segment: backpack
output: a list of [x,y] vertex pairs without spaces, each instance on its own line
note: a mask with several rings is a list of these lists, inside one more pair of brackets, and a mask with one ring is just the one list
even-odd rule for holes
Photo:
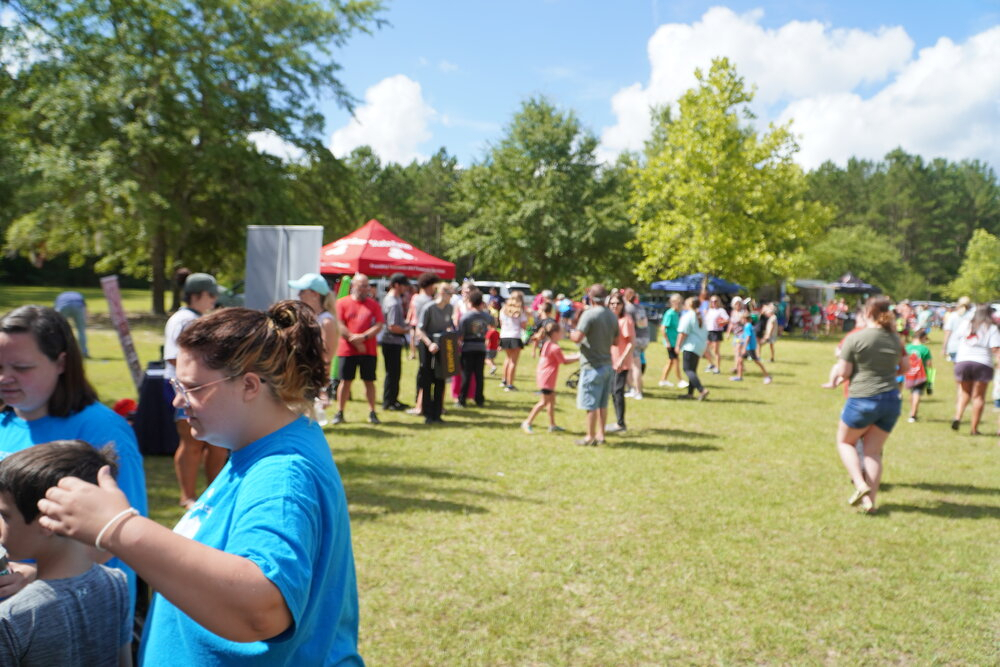
[[909,364],[909,368],[905,375],[905,387],[912,388],[921,385],[927,382],[927,373],[923,362],[920,356],[916,351],[911,351],[908,356]]

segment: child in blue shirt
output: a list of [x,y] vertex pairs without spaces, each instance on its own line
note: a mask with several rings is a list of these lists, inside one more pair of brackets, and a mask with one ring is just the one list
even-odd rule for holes
[[764,384],[770,384],[773,380],[760,360],[758,354],[758,341],[753,324],[748,318],[743,326],[742,330],[739,334],[739,346],[737,363],[735,376],[730,377],[730,381],[742,381],[743,379],[745,360],[750,359],[758,365],[765,376],[763,380]]

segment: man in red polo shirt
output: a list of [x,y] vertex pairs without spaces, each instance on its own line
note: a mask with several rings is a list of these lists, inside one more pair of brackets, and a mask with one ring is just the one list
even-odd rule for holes
[[384,319],[380,303],[369,297],[370,291],[368,278],[362,274],[355,274],[351,284],[351,294],[336,302],[336,315],[340,325],[341,335],[338,347],[339,366],[338,377],[338,411],[331,422],[335,424],[344,423],[343,411],[350,394],[350,388],[358,369],[365,384],[365,391],[370,410],[368,421],[373,424],[380,423],[375,411],[375,388],[377,344],[376,336],[383,326]]

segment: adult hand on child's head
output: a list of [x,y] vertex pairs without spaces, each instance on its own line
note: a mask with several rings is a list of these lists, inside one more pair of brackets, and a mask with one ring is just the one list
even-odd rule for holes
[[98,473],[98,484],[94,485],[75,477],[62,478],[58,485],[50,488],[43,499],[37,503],[41,514],[38,519],[42,527],[89,544],[93,544],[99,532],[115,516],[130,507],[130,503],[115,481],[108,466],[103,466]]
[[0,576],[0,599],[6,598],[14,595],[36,579],[37,573],[37,568],[34,564],[15,562],[11,562],[9,565],[10,574]]

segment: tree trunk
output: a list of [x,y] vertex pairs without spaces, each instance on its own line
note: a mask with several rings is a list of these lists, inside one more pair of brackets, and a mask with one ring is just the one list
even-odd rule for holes
[[150,259],[152,271],[152,302],[153,312],[158,315],[165,315],[164,302],[166,283],[165,267],[166,263],[166,233],[163,224],[158,224],[152,236],[151,255]]

